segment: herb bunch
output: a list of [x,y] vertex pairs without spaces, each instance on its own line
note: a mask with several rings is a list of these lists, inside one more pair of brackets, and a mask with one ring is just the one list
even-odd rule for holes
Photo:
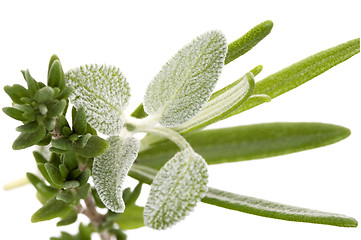
[[[126,79],[117,67],[105,65],[87,65],[64,72],[58,57],[54,55],[50,58],[47,84],[35,80],[28,70],[22,71],[27,87],[16,84],[4,89],[13,102],[13,106],[2,109],[9,116],[23,123],[15,129],[21,133],[12,146],[16,150],[38,145],[41,149],[33,153],[40,174],[27,173],[27,178],[37,191],[37,197],[43,206],[32,215],[32,223],[58,218],[57,227],[75,223],[79,213],[89,217],[90,223],[79,225],[79,233],[73,236],[63,231],[60,237],[50,239],[90,239],[93,232],[99,233],[102,239],[126,239],[124,230],[138,228],[145,225],[154,229],[167,229],[182,220],[200,201],[225,208],[276,219],[323,224],[345,227],[357,227],[357,221],[352,217],[291,206],[228,192],[209,187],[207,165],[234,162],[269,157],[320,147],[337,142],[349,136],[351,132],[346,128],[326,123],[269,123],[208,130],[202,130],[207,126],[257,106],[299,86],[356,54],[360,51],[360,39],[355,39],[318,53],[290,66],[255,83],[255,78],[262,70],[262,65],[256,66],[243,76],[227,86],[214,92],[215,86],[223,67],[249,51],[271,32],[273,25],[272,21],[266,21],[253,28],[242,37],[229,44],[220,31],[211,31],[204,33],[177,52],[148,85],[143,102],[129,117],[124,114],[131,93]],[[151,190],[145,207],[135,204],[141,192],[142,184],[151,184]],[[124,180],[128,175],[140,182],[134,189],[124,187]],[[99,213],[98,208],[107,208],[107,214]],[[136,133],[146,133],[145,137],[139,140]],[[97,133],[108,136],[105,140]]]

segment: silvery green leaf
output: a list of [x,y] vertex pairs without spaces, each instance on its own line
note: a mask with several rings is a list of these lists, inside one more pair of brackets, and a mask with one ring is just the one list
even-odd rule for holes
[[164,229],[173,225],[184,218],[205,195],[207,188],[207,181],[208,175],[206,163],[203,158],[192,150],[186,149],[178,153],[162,167],[154,179],[151,188],[148,200],[144,209],[144,219],[145,225],[155,229]]
[[184,47],[172,58],[167,63],[158,74],[150,83],[146,91],[144,99],[144,108],[147,113],[158,117],[161,124],[168,127],[175,127],[185,122],[193,117],[198,113],[209,98],[220,75],[224,62],[227,51],[227,47],[226,40],[223,34],[218,31],[210,31],[200,36]]
[[126,176],[127,176],[129,170],[137,156],[139,148],[139,142],[135,137],[128,138],[123,141],[117,136],[113,136],[108,139],[110,146],[109,151],[94,159],[92,174],[94,182],[95,188],[101,200],[108,209],[114,212],[123,212],[126,207],[122,198],[122,185]]
[[254,78],[252,73],[247,73],[245,76],[213,94],[209,100],[202,109],[195,117],[179,126],[175,128],[176,131],[183,133],[197,129],[202,128],[223,119],[228,115],[244,103],[251,95],[253,91],[255,83],[254,82]]
[[69,71],[65,77],[67,85],[73,87],[74,90],[70,97],[71,101],[77,109],[84,107],[87,118],[87,120],[91,126],[103,133],[109,135],[115,135],[119,133],[124,121],[121,116],[123,109],[127,106],[130,94],[129,86],[125,78],[118,68],[111,66],[91,64],[93,65],[86,65]]

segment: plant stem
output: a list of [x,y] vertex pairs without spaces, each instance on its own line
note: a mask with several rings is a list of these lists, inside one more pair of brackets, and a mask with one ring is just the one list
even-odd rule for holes
[[[95,228],[97,230],[100,224],[106,219],[105,215],[99,213],[96,209],[95,201],[94,200],[91,193],[89,193],[87,197],[84,200],[86,206],[85,210],[82,205],[79,205],[75,208],[78,212],[83,214],[88,217],[91,222]],[[99,233],[100,235],[101,240],[110,240],[112,239],[112,235],[106,230],[105,230],[101,233]]]

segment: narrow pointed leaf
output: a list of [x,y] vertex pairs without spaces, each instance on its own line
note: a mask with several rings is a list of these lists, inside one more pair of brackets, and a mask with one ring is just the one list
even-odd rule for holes
[[243,77],[238,80],[232,84],[226,87],[228,89],[223,89],[213,94],[209,100],[202,109],[195,117],[179,126],[174,128],[177,132],[184,133],[192,131],[198,129],[203,128],[211,124],[223,119],[236,109],[240,107],[251,95],[253,91],[254,87],[254,81],[253,74],[249,73]]
[[110,146],[109,150],[102,155],[94,159],[92,174],[94,182],[94,185],[100,198],[108,209],[114,212],[123,212],[125,207],[122,197],[122,186],[125,178],[128,174],[129,170],[137,156],[139,148],[139,141],[135,138],[128,138],[123,141],[118,137],[113,136],[108,139]]
[[228,52],[225,60],[225,64],[227,64],[236,59],[250,50],[269,34],[271,31],[273,26],[273,22],[269,20],[266,21],[259,24],[253,28],[240,38],[233,42],[229,44],[228,48]]
[[65,78],[68,86],[75,88],[70,97],[70,99],[76,108],[84,107],[88,123],[101,132],[108,135],[115,135],[119,133],[124,121],[121,116],[123,109],[127,106],[130,93],[128,84],[125,78],[118,68],[110,66],[100,65],[86,65],[72,70],[67,73]]
[[25,80],[26,80],[29,92],[33,97],[39,88],[38,84],[37,83],[30,74],[29,70],[25,70],[27,71],[23,71],[23,73]]
[[66,216],[69,212],[73,210],[73,208],[63,201],[61,201],[57,200],[55,196],[50,199],[37,211],[32,215],[31,220],[33,223],[43,221],[49,220],[57,217],[61,217]]
[[59,190],[46,185],[42,180],[35,175],[31,173],[27,173],[27,177],[30,182],[42,196],[48,200],[49,199],[55,195],[58,191]]
[[[342,140],[350,135],[350,130],[340,126],[321,123],[265,123],[227,128],[207,130],[186,134],[185,138],[194,149],[198,153],[204,157],[208,164],[216,164],[229,162],[233,162],[271,157],[315,148],[331,144]],[[158,169],[165,164],[172,155],[178,151],[178,147],[169,140],[156,144],[148,149],[139,153],[137,160],[138,164],[150,166]]]
[[188,149],[186,149],[181,152],[179,152],[161,168],[152,182],[151,189],[144,211],[144,224],[155,229],[165,229],[175,224],[184,218],[196,205],[204,196],[207,189],[208,174],[207,169],[207,164],[201,156]]
[[210,96],[218,79],[224,63],[224,59],[227,52],[227,46],[225,38],[223,34],[217,31],[210,31],[200,36],[192,42],[184,47],[170,60],[167,63],[158,74],[150,83],[146,91],[144,99],[144,108],[147,113],[159,117],[160,123],[169,127],[173,127],[181,124],[195,116],[201,109]]
[[[301,85],[351,57],[360,52],[360,39],[358,38],[317,53],[294,64],[275,73],[256,83],[254,94],[264,94],[269,95],[272,99]],[[236,111],[231,114],[234,115],[247,110],[264,102],[255,98],[249,100]]]
[[260,216],[291,221],[303,222],[321,224],[343,227],[357,227],[358,223],[354,218],[339,214],[325,212],[314,210],[291,206],[246,196],[238,195],[233,193],[227,192],[212,188],[209,188],[208,191],[202,201],[214,205],[225,208],[243,212]]
[[[340,214],[330,213],[313,210],[297,207],[282,204],[269,201],[246,196],[243,196],[209,187],[207,192],[202,199],[202,202],[225,208],[235,210],[260,216],[291,221],[314,223],[338,226],[343,227],[357,227],[358,223],[354,218]],[[145,183],[150,184],[154,181],[157,171],[156,170],[146,166],[133,165],[132,169],[130,170],[129,175],[134,178]]]

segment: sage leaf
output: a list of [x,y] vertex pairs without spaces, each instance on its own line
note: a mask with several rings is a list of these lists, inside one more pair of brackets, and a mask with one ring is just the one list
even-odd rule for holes
[[[269,95],[272,99],[301,85],[353,56],[360,52],[360,39],[358,38],[317,53],[296,63],[277,72],[256,83],[256,85],[253,94],[264,94]],[[234,115],[254,107],[264,102],[260,99],[252,98],[231,114]]]
[[67,85],[75,88],[70,97],[71,101],[77,109],[84,107],[88,123],[93,127],[103,133],[109,135],[115,135],[119,133],[124,121],[121,116],[123,109],[127,106],[130,94],[129,86],[125,78],[118,68],[112,66],[100,65],[93,64],[95,65],[86,65],[76,69],[70,70],[65,76],[65,78]]
[[[265,158],[297,152],[324,146],[335,143],[349,136],[350,130],[341,126],[322,123],[267,123],[241,126],[192,132],[184,136],[195,151],[204,157],[208,164],[216,164]],[[172,156],[178,151],[178,147],[172,142],[168,140],[152,145],[150,148],[140,152],[137,159],[138,164],[152,167],[158,169],[162,167],[168,160]]]
[[208,191],[202,201],[210,204],[229,209],[265,217],[291,221],[303,222],[321,224],[343,227],[357,227],[358,223],[354,218],[339,214],[325,212],[303,208],[291,206],[252,197],[244,196],[211,188],[209,188]]
[[152,183],[150,193],[144,209],[144,224],[155,229],[165,229],[184,219],[187,214],[192,211],[196,205],[204,196],[207,190],[207,184],[208,178],[207,165],[203,158],[192,150],[190,149],[184,149],[183,151],[179,152],[161,168],[155,177]]
[[173,127],[181,124],[192,118],[198,113],[209,98],[220,75],[224,62],[227,51],[227,47],[226,40],[223,34],[217,31],[210,31],[200,36],[184,47],[175,55],[171,58],[154,79],[149,83],[144,99],[144,109],[148,114],[157,116],[161,124],[168,127]]
[[273,22],[269,20],[268,20],[259,24],[250,30],[244,35],[235,41],[229,44],[228,48],[228,52],[225,60],[225,64],[227,64],[249,51],[270,33],[273,27]]
[[125,205],[122,196],[122,186],[125,178],[128,174],[129,170],[137,156],[139,148],[139,141],[133,137],[125,139],[124,142],[117,136],[113,136],[108,139],[110,147],[108,151],[94,159],[92,174],[95,188],[100,198],[106,207],[111,211],[119,213],[124,211]]
[[223,119],[236,109],[242,105],[251,95],[253,91],[255,85],[253,75],[252,73],[247,73],[245,76],[223,89],[213,94],[209,100],[202,109],[195,117],[179,126],[174,128],[177,132],[183,133],[192,131],[201,128],[203,128],[211,124]]

